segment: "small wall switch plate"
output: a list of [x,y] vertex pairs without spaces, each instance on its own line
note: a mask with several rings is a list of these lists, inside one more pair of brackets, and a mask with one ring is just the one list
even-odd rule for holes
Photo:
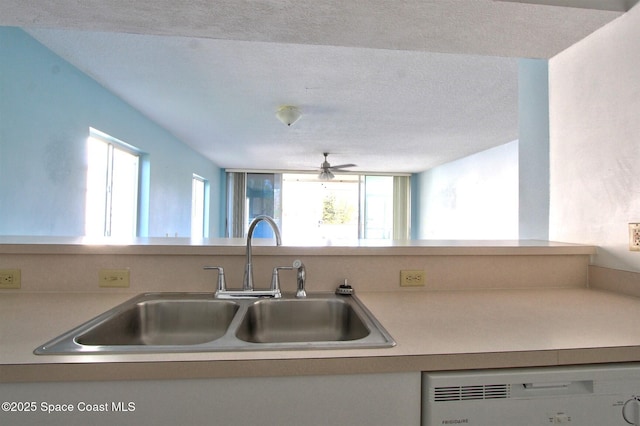
[[400,286],[425,286],[425,272],[422,270],[400,270]]
[[0,289],[21,289],[21,269],[0,269]]
[[640,223],[629,223],[629,251],[640,251]]
[[130,271],[127,269],[101,269],[99,272],[99,287],[112,288],[128,288],[130,284]]

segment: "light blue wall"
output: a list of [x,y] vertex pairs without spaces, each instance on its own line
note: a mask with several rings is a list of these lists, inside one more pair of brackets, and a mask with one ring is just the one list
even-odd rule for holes
[[549,145],[549,106],[548,61],[537,59],[520,59],[518,66],[519,98],[518,104],[520,153],[519,154],[519,220],[520,224],[519,237],[523,239],[536,239],[547,240],[549,236],[549,202],[550,198]]
[[193,172],[210,181],[210,237],[219,237],[221,172],[219,168],[90,78],[43,46],[20,29],[0,27],[0,155],[0,235],[39,235],[78,236],[84,234],[84,220],[86,180],[86,141],[90,126],[135,146],[149,155],[149,224],[140,228],[148,230],[148,236],[190,236],[191,181]]

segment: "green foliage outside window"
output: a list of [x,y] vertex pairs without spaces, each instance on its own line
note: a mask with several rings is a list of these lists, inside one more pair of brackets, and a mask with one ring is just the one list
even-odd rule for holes
[[347,224],[351,223],[354,214],[354,210],[353,206],[348,204],[346,200],[337,200],[335,194],[328,194],[323,201],[323,211],[322,220],[324,224],[333,224],[331,225]]

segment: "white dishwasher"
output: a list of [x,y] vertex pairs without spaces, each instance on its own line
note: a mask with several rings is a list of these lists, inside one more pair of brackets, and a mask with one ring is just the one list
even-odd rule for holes
[[460,425],[465,426],[532,426],[562,424],[580,426],[609,426],[640,425],[640,363],[626,364],[601,364],[592,366],[527,368],[428,373],[423,373],[422,388],[422,426]]

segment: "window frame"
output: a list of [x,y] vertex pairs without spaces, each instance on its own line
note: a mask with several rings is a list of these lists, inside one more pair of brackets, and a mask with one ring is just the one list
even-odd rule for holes
[[[209,232],[209,222],[208,218],[209,208],[209,182],[206,178],[194,173],[192,175],[192,192],[191,215],[191,239],[197,239],[206,238]],[[200,222],[198,229],[194,229],[194,222],[199,220]],[[198,203],[198,197],[201,196],[200,203]],[[199,230],[200,232],[196,235],[195,231]],[[201,184],[200,188],[195,187]]]
[[[140,231],[141,192],[142,171],[144,159],[144,155],[140,150],[133,146],[101,131],[91,127],[89,131],[88,144],[92,138],[105,144],[107,149],[105,170],[106,170],[104,194],[103,229],[100,236],[109,237],[113,237],[113,203],[114,169],[115,157],[118,151],[134,157],[136,162],[135,183],[133,183],[134,193],[133,211],[130,213],[131,217],[132,237],[138,236]],[[85,225],[85,234],[96,235],[96,234],[88,232],[87,225]],[[88,206],[85,214],[88,214]]]

